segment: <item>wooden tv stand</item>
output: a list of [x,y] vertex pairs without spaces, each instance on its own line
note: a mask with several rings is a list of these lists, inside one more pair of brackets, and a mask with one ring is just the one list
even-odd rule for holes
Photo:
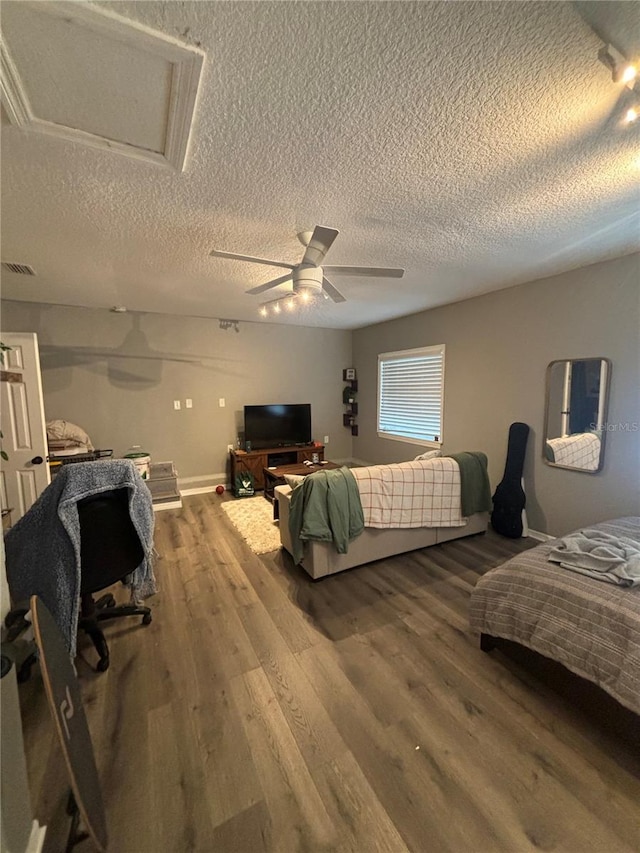
[[324,445],[297,445],[293,446],[269,448],[249,451],[235,450],[230,451],[231,471],[231,489],[235,492],[236,474],[241,473],[249,473],[253,475],[254,488],[261,491],[265,487],[263,469],[266,468],[292,464],[299,464],[307,460],[311,461],[313,454],[317,454],[320,461],[324,460]]

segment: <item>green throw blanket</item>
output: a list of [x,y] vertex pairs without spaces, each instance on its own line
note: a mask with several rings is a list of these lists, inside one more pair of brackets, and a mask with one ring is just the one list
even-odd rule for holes
[[349,542],[362,533],[364,526],[364,519],[358,486],[349,469],[345,466],[337,470],[319,471],[306,477],[292,492],[289,519],[289,526],[293,549],[293,557],[296,564],[300,563],[303,557],[304,540],[333,541],[338,553],[347,553]]
[[468,517],[477,512],[491,511],[492,505],[491,492],[487,469],[487,455],[478,451],[464,452],[448,455],[459,464],[461,484],[461,509],[463,517]]

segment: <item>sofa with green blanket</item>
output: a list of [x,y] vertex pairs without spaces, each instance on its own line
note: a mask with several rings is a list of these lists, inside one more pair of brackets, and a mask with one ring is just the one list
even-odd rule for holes
[[[491,501],[485,454],[473,452],[393,464],[354,468],[342,475],[335,471],[311,475],[293,489],[289,485],[275,488],[275,498],[278,502],[281,544],[314,579],[397,554],[486,531]],[[344,502],[344,517],[340,516],[340,501]],[[326,495],[327,507],[322,508]]]

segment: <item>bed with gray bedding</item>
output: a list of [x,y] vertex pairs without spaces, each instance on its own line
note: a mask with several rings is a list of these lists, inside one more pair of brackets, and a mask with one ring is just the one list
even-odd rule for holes
[[[483,576],[472,593],[470,608],[470,626],[485,636],[512,640],[562,664],[568,669],[599,686],[632,711],[640,715],[640,586],[627,588],[577,573],[548,560],[549,554],[560,540],[551,540],[520,554]],[[617,519],[590,526],[605,533],[640,543],[640,518]]]

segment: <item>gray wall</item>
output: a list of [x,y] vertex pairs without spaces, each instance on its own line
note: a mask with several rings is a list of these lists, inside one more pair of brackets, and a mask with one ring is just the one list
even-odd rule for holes
[[[640,515],[640,431],[631,431],[640,421],[640,255],[636,254],[355,331],[353,341],[354,364],[358,371],[359,437],[352,442],[356,459],[376,463],[406,460],[421,452],[418,446],[376,437],[377,353],[445,343],[444,453],[476,449],[488,454],[492,487],[502,479],[509,424],[522,420],[531,427],[525,470],[529,525],[533,528],[556,536],[582,525],[617,516]],[[604,470],[593,475],[549,467],[542,462],[542,447],[546,367],[551,360],[601,356],[612,360],[612,377],[608,424],[629,424],[629,430],[607,431]]]
[[[117,456],[133,444],[141,444],[156,461],[174,460],[184,488],[224,481],[227,467],[227,444],[234,443],[242,425],[244,404],[280,403],[312,403],[312,427],[316,441],[330,435],[326,458],[347,459],[351,454],[351,433],[342,426],[342,370],[351,364],[351,332],[240,322],[240,332],[219,329],[219,321],[145,314],[115,314],[104,310],[73,308],[7,301],[2,304],[2,329],[6,331],[36,331],[39,338],[46,419],[63,418],[85,428],[96,447],[113,448]],[[182,400],[182,411],[173,410],[173,400]],[[184,408],[186,397],[194,400],[191,411]],[[219,398],[225,398],[226,406],[219,408]]]
[[[106,311],[3,302],[2,328],[8,331],[36,331],[40,337],[46,417],[68,419],[85,427],[95,444],[122,453],[132,444],[141,444],[158,460],[175,460],[184,487],[225,480],[227,444],[233,443],[241,424],[244,403],[312,402],[314,438],[330,435],[327,458],[379,462],[400,461],[414,457],[421,449],[408,443],[379,439],[376,434],[377,353],[443,343],[447,345],[443,452],[480,448],[489,455],[492,487],[502,479],[509,423],[520,419],[532,427],[525,468],[529,521],[532,528],[556,535],[603,518],[640,513],[640,431],[608,430],[604,469],[594,476],[550,467],[542,462],[545,374],[548,363],[559,358],[608,357],[613,361],[609,425],[640,423],[640,255],[634,255],[351,332],[241,322],[239,332],[220,330],[217,321],[154,315],[116,315]],[[359,437],[353,439],[342,425],[342,369],[353,364],[358,370]],[[173,412],[173,399],[194,400],[194,409]],[[218,398],[226,398],[226,408],[218,408]]]

